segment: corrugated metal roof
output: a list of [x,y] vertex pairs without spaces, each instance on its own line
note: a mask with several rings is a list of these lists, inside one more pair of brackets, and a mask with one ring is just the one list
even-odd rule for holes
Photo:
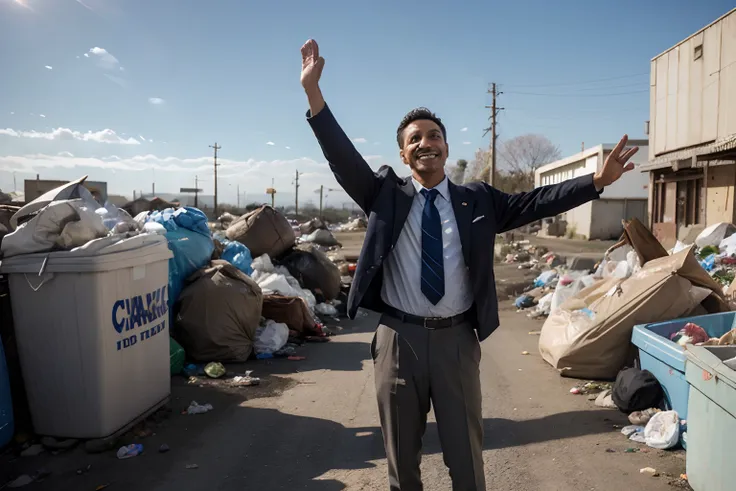
[[736,150],[736,134],[733,134],[708,144],[692,148],[676,151],[659,156],[640,167],[640,171],[646,171],[655,170],[672,166],[672,163],[681,160],[690,159],[694,156],[698,157],[710,155],[733,150]]

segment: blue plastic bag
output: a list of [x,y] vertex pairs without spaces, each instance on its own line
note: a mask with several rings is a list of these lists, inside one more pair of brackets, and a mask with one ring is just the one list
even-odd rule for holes
[[146,221],[159,223],[165,227],[169,247],[175,256],[169,262],[169,311],[173,322],[173,307],[181,292],[188,277],[195,272],[208,264],[214,250],[214,244],[207,223],[207,216],[198,209],[191,207],[183,207],[178,209],[168,208],[162,211],[156,211],[150,214]]
[[711,254],[704,259],[699,261],[699,262],[705,271],[709,272],[713,270],[715,266],[716,255],[715,254]]
[[239,242],[234,241],[224,240],[222,242],[225,247],[220,259],[226,260],[243,272],[250,276],[253,272],[252,264],[253,260],[251,253],[245,245]]

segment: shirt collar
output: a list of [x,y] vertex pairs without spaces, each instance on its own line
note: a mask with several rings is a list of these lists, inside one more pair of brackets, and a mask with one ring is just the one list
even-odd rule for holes
[[[444,178],[435,188],[444,199],[449,202],[450,201],[448,180],[446,176]],[[422,189],[427,189],[412,176],[412,182],[414,186],[417,193],[420,193]]]

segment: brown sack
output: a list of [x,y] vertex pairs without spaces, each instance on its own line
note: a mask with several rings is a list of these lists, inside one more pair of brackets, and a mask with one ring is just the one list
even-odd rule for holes
[[207,267],[199,270],[187,279],[188,284],[179,297],[176,308],[176,319],[174,337],[184,348],[188,356],[198,362],[244,362],[249,358],[252,352],[256,329],[260,322],[263,298],[261,290],[255,281],[226,261],[216,259]]
[[580,378],[603,379],[613,379],[628,360],[631,352],[631,337],[634,325],[675,319],[689,313],[701,304],[711,313],[727,311],[728,307],[719,286],[700,266],[691,247],[677,254],[649,261],[639,272],[626,279],[609,279],[587,288],[568,301],[547,319],[540,334],[539,349],[542,357],[565,376]]
[[313,332],[315,328],[315,323],[309,308],[304,300],[299,297],[289,297],[277,295],[268,295],[263,298],[263,303],[262,316],[273,321],[286,324],[290,330],[301,332]]
[[253,259],[267,253],[272,258],[280,256],[295,245],[295,233],[288,221],[281,213],[266,205],[265,205],[235,220],[226,231],[226,235],[229,240],[241,242],[250,250]]

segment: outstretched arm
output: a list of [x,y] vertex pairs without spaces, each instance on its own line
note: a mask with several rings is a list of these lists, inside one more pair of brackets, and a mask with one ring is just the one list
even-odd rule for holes
[[628,161],[638,150],[637,146],[625,150],[628,140],[628,136],[624,135],[617,145],[607,157],[601,170],[595,174],[583,176],[553,185],[540,187],[528,192],[511,195],[489,187],[495,212],[497,229],[499,233],[514,229],[540,219],[554,216],[598,198],[603,189],[617,181],[624,173],[633,169],[634,165]]
[[302,57],[301,83],[306,93],[310,109],[307,115],[308,121],[338,182],[348,194],[361,208],[364,212],[369,213],[377,192],[378,178],[339,125],[326,103],[319,86],[319,82],[325,61],[319,54],[319,48],[315,40],[308,40],[301,49]]

